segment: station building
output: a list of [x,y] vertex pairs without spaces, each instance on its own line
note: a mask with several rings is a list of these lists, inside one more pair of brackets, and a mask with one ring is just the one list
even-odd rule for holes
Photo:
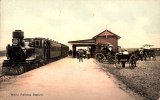
[[103,31],[90,39],[83,40],[69,41],[68,43],[72,45],[73,57],[76,57],[76,47],[90,47],[91,56],[92,56],[93,58],[94,54],[96,47],[97,44],[107,44],[112,46],[113,51],[117,52],[118,50],[118,41],[121,37],[110,31],[106,29],[106,30]]

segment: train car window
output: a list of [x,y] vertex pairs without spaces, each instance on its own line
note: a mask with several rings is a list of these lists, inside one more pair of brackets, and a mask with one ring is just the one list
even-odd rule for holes
[[35,40],[35,46],[40,46],[40,40]]

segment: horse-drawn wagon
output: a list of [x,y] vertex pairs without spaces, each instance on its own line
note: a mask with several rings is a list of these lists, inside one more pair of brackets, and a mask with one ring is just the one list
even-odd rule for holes
[[117,68],[121,68],[119,67],[125,68],[125,64],[128,63],[129,64],[129,68],[133,69],[134,68],[136,67],[136,63],[138,59],[138,51],[133,51],[129,53],[125,50],[124,52],[118,53],[115,54],[115,64]]
[[149,48],[144,47],[140,48],[139,52],[140,50],[139,56],[140,60],[156,60],[156,54],[154,49],[150,48]]
[[128,53],[125,53],[125,51],[123,52],[117,52],[119,53],[114,52],[111,48],[112,48],[112,46],[107,44],[98,44],[96,48],[95,58],[98,62],[102,63],[104,62],[108,62],[110,65],[111,63],[116,65],[117,68],[122,67],[124,68],[126,63],[129,63],[129,68],[133,68],[136,67],[136,63],[138,59],[138,53],[140,52],[136,51]]
[[115,56],[114,58],[115,53],[112,49],[112,45],[106,44],[97,44],[95,54],[95,59],[100,62],[101,62],[101,63],[106,61],[110,63],[113,63],[114,61]]

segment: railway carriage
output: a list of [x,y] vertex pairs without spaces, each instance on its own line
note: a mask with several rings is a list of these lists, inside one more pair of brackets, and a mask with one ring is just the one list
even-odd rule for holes
[[61,56],[64,57],[68,56],[69,52],[69,47],[63,44],[61,44]]
[[68,54],[69,47],[65,45],[45,38],[24,38],[24,34],[23,31],[19,30],[15,30],[13,33],[12,45],[8,45],[6,48],[7,54],[6,52],[7,59],[5,60],[4,61],[2,65],[2,72],[5,74],[21,74],[29,70],[36,68],[40,66],[48,63],[52,61],[57,60],[61,58],[66,57]]

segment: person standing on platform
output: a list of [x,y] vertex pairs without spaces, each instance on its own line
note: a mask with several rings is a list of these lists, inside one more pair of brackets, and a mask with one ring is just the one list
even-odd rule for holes
[[72,50],[69,50],[69,56],[72,56]]
[[78,53],[79,53],[79,62],[81,62],[82,61],[83,63],[83,58],[84,52],[81,48]]
[[87,56],[88,60],[90,58],[90,54],[89,50],[86,51]]

